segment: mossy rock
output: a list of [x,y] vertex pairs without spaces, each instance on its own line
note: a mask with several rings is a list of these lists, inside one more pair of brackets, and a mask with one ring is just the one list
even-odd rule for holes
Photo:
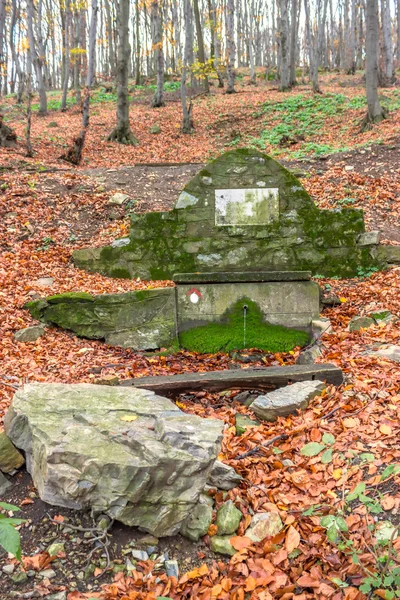
[[[255,348],[273,353],[290,351],[297,347],[302,347],[309,342],[309,336],[307,332],[276,325],[264,321],[262,313],[257,304],[248,298],[244,298],[237,301],[224,315],[221,322],[204,325],[179,333],[180,347],[190,351],[207,354],[207,353],[228,352],[235,350],[242,350],[246,348]],[[243,305],[247,305],[246,322],[246,332],[244,332],[244,320]]]
[[77,302],[93,302],[94,298],[91,294],[84,292],[65,292],[67,293],[58,294],[51,296],[47,297],[46,300],[49,304],[74,303]]

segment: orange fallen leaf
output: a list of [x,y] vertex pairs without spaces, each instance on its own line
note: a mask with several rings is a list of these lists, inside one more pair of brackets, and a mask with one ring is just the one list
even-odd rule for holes
[[300,535],[298,531],[291,524],[287,531],[285,542],[285,546],[288,553],[292,552],[295,549],[299,546],[300,542]]
[[392,429],[389,425],[383,424],[379,427],[380,432],[385,435],[391,435],[392,431]]
[[230,542],[233,547],[238,551],[240,551],[244,549],[249,548],[253,543],[251,539],[245,536],[235,536],[230,539]]

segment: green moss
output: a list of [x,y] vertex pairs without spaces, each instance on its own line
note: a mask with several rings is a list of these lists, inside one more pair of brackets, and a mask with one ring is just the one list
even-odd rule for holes
[[369,316],[377,321],[385,320],[385,319],[391,315],[390,311],[380,311],[382,312],[371,313]]
[[[245,297],[235,303],[224,315],[221,323],[212,323],[182,332],[179,337],[181,347],[190,351],[205,353],[227,352],[247,348],[256,348],[270,352],[285,352],[293,350],[297,346],[303,346],[309,342],[309,336],[306,332],[275,325],[263,321],[263,316],[257,304]],[[246,314],[246,332],[244,336],[244,304],[248,307]]]
[[94,297],[88,293],[84,292],[65,292],[67,293],[58,294],[51,296],[47,297],[46,300],[49,304],[71,303],[80,302],[94,302]]
[[40,320],[43,316],[44,311],[48,307],[48,303],[43,299],[39,299],[32,301],[25,304],[23,308],[29,310],[29,311],[34,319],[36,319]]
[[110,273],[110,277],[124,279],[129,279],[132,277],[131,276],[127,268],[120,267],[116,267],[111,269]]

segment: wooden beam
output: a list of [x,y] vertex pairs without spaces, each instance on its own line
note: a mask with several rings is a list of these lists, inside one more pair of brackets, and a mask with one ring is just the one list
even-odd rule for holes
[[216,392],[228,389],[238,389],[245,390],[258,389],[267,391],[288,385],[295,382],[310,380],[318,380],[337,385],[343,384],[343,372],[333,364],[298,365],[279,367],[266,367],[217,371],[187,373],[167,376],[142,377],[121,381],[120,386],[132,386],[153,391],[165,396],[178,395],[185,392],[205,391]]

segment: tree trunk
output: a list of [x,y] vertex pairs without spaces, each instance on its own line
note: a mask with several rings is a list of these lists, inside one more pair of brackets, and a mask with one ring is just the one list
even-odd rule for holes
[[115,55],[114,50],[113,31],[111,14],[109,1],[105,0],[104,2],[106,17],[106,26],[107,36],[109,55],[109,59],[110,73],[113,78],[115,74]]
[[19,58],[19,54],[16,52],[15,41],[15,30],[17,19],[17,9],[16,0],[12,0],[12,9],[10,29],[10,45],[13,63],[15,64],[16,77],[18,81],[16,102],[18,104],[22,103],[24,87],[24,75],[22,71]]
[[206,70],[206,65],[204,45],[203,32],[200,17],[199,7],[198,0],[193,0],[193,9],[195,20],[197,38],[198,50],[198,56],[199,62],[201,66],[202,71],[201,76],[203,83],[203,88],[205,93],[209,94],[209,84],[207,75]]
[[74,58],[74,78],[75,100],[77,105],[80,105],[82,101],[81,93],[80,80],[81,63],[80,30],[81,27],[80,22],[81,15],[80,11],[76,10],[74,14],[74,24],[75,28],[74,39],[74,48],[76,51]]
[[5,58],[5,30],[6,8],[6,0],[0,0],[0,96],[2,92],[2,85],[3,73],[5,78],[7,80],[7,64]]
[[140,50],[141,52],[140,45],[140,19],[139,0],[135,0],[135,15],[136,37],[136,69],[135,84],[140,86],[141,76],[141,69]]
[[16,133],[9,127],[3,121],[4,117],[0,112],[0,147],[15,147],[17,138]]
[[98,0],[92,0],[92,12],[89,33],[89,50],[87,64],[86,86],[84,94],[82,124],[82,128],[80,134],[73,140],[73,144],[68,150],[64,156],[63,154],[60,158],[77,166],[81,161],[87,130],[89,125],[90,103],[90,89],[93,83],[94,77],[95,62],[96,40],[98,9]]
[[382,31],[382,39],[383,43],[382,47],[384,63],[384,72],[386,81],[390,84],[393,83],[393,51],[391,27],[390,5],[388,0],[381,0],[381,9]]
[[189,56],[189,48],[191,43],[190,28],[188,28],[190,16],[190,0],[184,0],[184,12],[185,34],[185,45],[184,50],[181,83],[181,98],[183,119],[182,120],[182,132],[186,134],[190,134],[194,128],[192,116],[192,102],[187,107],[187,92],[186,87],[187,71]]
[[291,9],[290,39],[289,67],[289,86],[292,87],[297,84],[296,77],[296,56],[297,34],[297,27],[298,23],[297,18],[297,0],[292,0]]
[[367,113],[361,125],[362,130],[368,129],[372,123],[377,123],[381,121],[385,118],[385,112],[381,107],[378,95],[378,46],[379,32],[378,9],[378,4],[377,0],[366,0],[366,90],[368,109]]
[[129,18],[130,0],[119,0],[118,11],[118,42],[117,65],[117,125],[113,132],[109,135],[108,140],[130,145],[135,145],[139,142],[132,133],[130,129],[129,112],[129,101],[128,84],[129,62],[130,51],[129,38]]
[[289,64],[288,31],[288,0],[279,0],[279,23],[278,27],[279,35],[280,65],[280,80],[279,91],[285,91],[289,89]]
[[153,31],[153,45],[155,52],[155,58],[157,74],[157,86],[152,103],[152,108],[165,106],[164,93],[164,64],[163,41],[162,22],[160,10],[159,0],[153,0],[151,6],[151,12]]
[[226,93],[228,94],[235,93],[235,51],[234,28],[234,20],[235,4],[234,0],[227,0],[226,9],[226,38],[227,60],[227,88]]
[[65,52],[65,60],[64,64],[65,66],[64,73],[63,90],[61,102],[61,110],[62,112],[66,111],[67,107],[67,100],[68,86],[70,74],[70,41],[71,19],[71,15],[70,0],[65,0],[65,40],[64,44]]
[[43,116],[47,114],[47,97],[44,83],[42,67],[42,58],[40,58],[36,49],[33,27],[33,13],[34,11],[33,0],[26,0],[27,6],[27,14],[28,36],[30,51],[35,72],[37,83],[40,103],[39,106],[39,115]]

